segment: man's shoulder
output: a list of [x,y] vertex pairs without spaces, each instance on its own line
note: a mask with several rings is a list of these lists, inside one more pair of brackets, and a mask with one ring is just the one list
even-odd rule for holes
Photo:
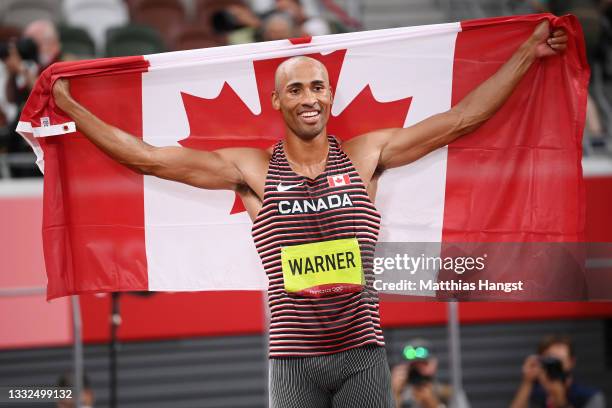
[[389,129],[380,129],[355,136],[348,139],[342,139],[343,136],[335,136],[336,138],[342,146],[343,150],[348,150],[355,154],[366,153],[371,153],[373,149],[380,148],[381,144],[385,141],[390,131]]
[[569,397],[581,406],[586,407],[599,407],[599,405],[589,405],[591,402],[603,397],[603,393],[598,388],[590,386],[575,382],[573,382],[570,387],[568,391]]

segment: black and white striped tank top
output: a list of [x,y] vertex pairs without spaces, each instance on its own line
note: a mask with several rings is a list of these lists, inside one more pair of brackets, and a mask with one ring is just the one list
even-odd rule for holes
[[[262,208],[252,226],[253,239],[269,280],[268,297],[271,316],[269,358],[323,355],[342,351],[368,344],[385,345],[380,325],[378,296],[373,287],[372,263],[380,226],[380,215],[369,198],[365,186],[350,160],[333,136],[328,136],[329,150],[325,171],[314,179],[299,175],[292,170],[285,155],[282,141],[275,144],[266,180]],[[340,268],[354,266],[357,262],[350,253],[331,254],[311,257],[312,263],[301,264],[302,258],[285,261],[286,254],[304,247],[334,248],[336,243],[353,242],[363,270],[361,289],[357,291],[327,294],[323,297],[309,297],[289,289],[292,273],[308,277],[329,276],[330,265]]]

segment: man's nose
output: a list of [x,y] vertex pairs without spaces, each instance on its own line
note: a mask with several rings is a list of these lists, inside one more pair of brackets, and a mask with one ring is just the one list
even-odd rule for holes
[[311,106],[315,104],[317,100],[315,93],[308,89],[304,92],[303,96],[304,95],[302,102],[303,104]]

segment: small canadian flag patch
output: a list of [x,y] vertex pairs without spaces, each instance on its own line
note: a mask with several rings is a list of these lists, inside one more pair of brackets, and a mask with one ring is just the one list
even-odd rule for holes
[[347,174],[337,174],[339,175],[329,176],[327,177],[328,183],[330,187],[334,187],[347,185],[351,184],[349,175]]

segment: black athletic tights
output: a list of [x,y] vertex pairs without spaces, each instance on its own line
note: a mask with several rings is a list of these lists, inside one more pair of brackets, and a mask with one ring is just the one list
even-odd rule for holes
[[384,347],[368,345],[333,354],[321,356],[270,359],[270,408],[395,408],[391,390],[390,374]]

